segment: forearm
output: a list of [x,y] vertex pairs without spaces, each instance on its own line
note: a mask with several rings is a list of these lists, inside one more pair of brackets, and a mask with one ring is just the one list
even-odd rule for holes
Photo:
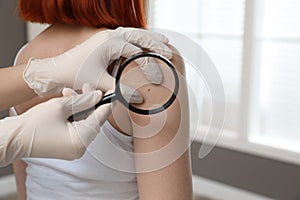
[[0,69],[0,110],[2,110],[21,103],[31,99],[37,96],[34,91],[30,88],[28,86],[24,80],[23,77],[23,73],[26,67],[26,65],[18,65],[20,66],[11,67]]

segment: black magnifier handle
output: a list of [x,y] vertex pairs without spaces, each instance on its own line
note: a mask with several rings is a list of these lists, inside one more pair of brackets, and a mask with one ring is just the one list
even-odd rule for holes
[[[69,118],[69,122],[71,120],[73,121],[75,116],[79,116],[93,110],[104,104],[110,103],[118,99],[118,101],[124,105],[125,107],[134,112],[139,114],[146,115],[155,114],[161,112],[165,110],[173,103],[177,96],[179,88],[179,78],[177,74],[176,70],[172,63],[166,58],[158,54],[149,52],[142,52],[134,55],[128,58],[122,63],[118,62],[119,65],[117,70],[117,74],[115,80],[115,86],[116,88],[114,93],[107,95],[104,96],[101,101],[94,106],[87,110],[79,112]],[[122,73],[126,66],[127,66],[133,61],[136,59],[142,58],[143,57],[151,57],[159,59],[169,66],[173,74],[175,82],[175,85],[173,93],[169,100],[161,106],[157,108],[150,110],[145,110],[137,108],[132,105],[125,99],[121,93],[119,80],[120,80]]]
[[87,113],[91,111],[93,111],[102,105],[114,102],[117,98],[116,99],[116,95],[115,93],[111,93],[111,94],[106,95],[102,97],[101,101],[96,104],[96,105],[91,107],[91,108],[88,109],[77,113],[69,117],[68,120],[69,121],[71,122],[74,121],[75,116],[79,116]]
[[103,97],[100,102],[97,103],[93,108],[97,109],[99,107],[102,105],[109,103],[111,103],[115,101],[116,99],[116,94],[114,93],[109,94],[104,96]]

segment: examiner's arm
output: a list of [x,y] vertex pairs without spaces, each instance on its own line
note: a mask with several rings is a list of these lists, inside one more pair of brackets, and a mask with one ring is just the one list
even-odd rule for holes
[[100,129],[101,124],[106,120],[110,112],[110,104],[102,106],[90,115],[87,119],[70,123],[67,119],[72,114],[89,108],[95,105],[102,97],[102,91],[89,92],[85,94],[70,96],[69,92],[64,92],[65,97],[57,98],[53,99],[41,104],[37,105],[21,115],[0,120],[0,168],[7,165],[18,159],[26,157],[47,158],[53,158],[71,160],[81,157],[85,151],[86,148],[96,136]]
[[26,84],[26,83],[23,78],[23,73],[26,67],[26,65],[18,65],[20,66],[10,67],[0,69],[0,110],[1,110],[5,109],[14,105],[17,105],[33,98],[38,95]]
[[[0,110],[29,99],[36,95],[28,87],[32,89],[40,96],[45,96],[53,94],[59,94],[63,88],[68,87],[76,89],[80,89],[85,81],[100,89],[106,91],[113,88],[114,79],[106,72],[107,66],[114,60],[122,56],[127,57],[143,50],[134,45],[137,45],[162,54],[169,58],[173,56],[165,43],[169,42],[165,36],[140,29],[128,28],[118,28],[118,29],[96,34],[92,37],[81,44],[61,55],[52,58],[42,59],[30,59],[27,65],[21,65],[16,67],[3,69],[0,72]],[[9,164],[15,160],[24,157],[40,157],[49,158],[72,159],[77,158],[84,153],[86,147],[93,139],[98,131],[98,126],[106,119],[107,109],[102,111],[95,112],[96,119],[92,117],[84,121],[69,123],[66,119],[74,110],[81,111],[91,106],[91,102],[95,103],[93,96],[87,94],[82,96],[77,96],[73,106],[71,97],[66,97],[54,99],[30,109],[29,111],[17,117],[7,118],[0,121],[0,166],[4,166]],[[142,68],[142,71],[151,82],[159,84],[162,80],[162,75],[158,66]],[[82,66],[83,61],[89,64]],[[52,132],[61,133],[61,135],[56,135]],[[102,81],[97,82],[100,76]],[[107,39],[102,43],[98,42]],[[143,63],[147,60],[139,61]]]
[[[169,58],[173,57],[170,50],[165,44],[169,42],[166,37],[160,34],[140,29],[130,28],[117,28],[119,29],[100,32],[96,34],[81,44],[73,48],[61,55],[52,58],[40,59],[34,58],[30,59],[27,65],[20,65],[16,67],[5,68],[0,70],[0,110],[16,105],[33,98],[37,94],[43,97],[61,93],[63,88],[68,87],[76,89],[80,89],[86,81],[98,89],[105,91],[114,88],[114,79],[107,73],[106,69],[111,62],[122,56],[128,57],[142,51],[139,47],[148,48]],[[162,79],[162,75],[158,66],[151,66],[141,69],[146,77],[154,83],[161,83]],[[89,64],[84,66],[82,64],[84,61]],[[139,62],[145,62],[145,60]]]

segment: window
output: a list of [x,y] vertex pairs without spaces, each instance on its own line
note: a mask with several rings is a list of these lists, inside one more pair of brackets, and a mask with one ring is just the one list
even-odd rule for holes
[[[200,44],[210,56],[215,63],[224,84],[226,95],[226,116],[225,129],[232,131],[237,131],[238,127],[238,116],[241,72],[243,33],[244,9],[244,0],[191,0],[185,1],[175,0],[169,0],[165,1],[156,1],[152,4],[154,15],[153,13],[152,22],[154,27],[168,29],[183,33],[189,36]],[[209,118],[209,112],[207,113],[203,113],[203,124],[208,126],[207,118]],[[203,99],[203,106],[206,107],[209,103],[210,99]],[[168,5],[173,5],[169,7]]]
[[[224,84],[226,96],[226,117],[224,135],[218,144],[252,153],[265,155],[273,158],[300,163],[300,55],[300,0],[169,0],[160,1],[152,0],[150,4],[149,19],[150,26],[160,28],[173,30],[187,35],[200,44],[207,52],[215,63],[218,69]],[[226,132],[236,132],[236,138],[226,139]],[[206,100],[203,98],[204,106]],[[205,124],[205,120],[200,123]]]
[[261,52],[257,56],[257,65],[260,75],[258,80],[261,87],[257,88],[258,92],[254,109],[256,112],[254,116],[256,120],[256,125],[253,131],[258,135],[271,139],[278,139],[278,141],[286,143],[289,142],[290,147],[295,149],[298,145],[298,152],[300,149],[300,61],[299,55],[300,51],[300,2],[296,0],[265,0],[258,2],[257,6],[262,9],[257,9],[261,18],[260,24],[257,25],[257,29],[255,33],[255,44],[257,52]]

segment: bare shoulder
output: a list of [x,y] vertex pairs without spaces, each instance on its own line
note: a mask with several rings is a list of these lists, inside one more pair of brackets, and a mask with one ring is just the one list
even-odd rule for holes
[[[17,64],[24,64],[28,62],[30,58],[43,58],[57,55],[59,52],[56,51],[59,50],[61,48],[59,44],[54,44],[53,42],[51,46],[50,43],[51,38],[48,38],[43,35],[43,32],[42,34],[38,36],[27,44],[20,52],[16,61]],[[55,48],[56,46],[56,50]]]
[[30,55],[33,55],[31,48],[32,49],[31,45],[32,46],[29,42],[28,44],[19,50],[18,56],[16,58],[16,65],[22,64],[26,64],[32,56]]
[[169,46],[169,47],[173,53],[173,57],[172,57],[171,61],[174,65],[177,70],[180,74],[185,76],[185,66],[182,58],[179,52],[174,46],[170,45]]
[[102,31],[102,29],[97,29],[82,27],[75,27],[71,26],[61,27],[57,25],[48,28],[31,41],[28,44],[22,51],[19,56],[17,64],[27,63],[29,59],[33,57],[38,58],[42,58],[53,57],[61,54],[83,42],[98,32]]
[[[128,112],[128,109],[121,105],[117,104],[115,109],[109,119],[113,126],[117,129],[125,134],[130,135],[137,133],[137,127],[143,127],[152,123],[154,125],[153,117],[158,117],[158,121],[165,120],[165,126],[176,129],[176,124],[180,123],[182,112],[183,109],[188,110],[187,95],[185,77],[185,67],[181,57],[177,49],[170,45],[170,49],[172,50],[173,54],[171,61],[176,69],[176,71],[179,76],[179,91],[176,99],[172,105],[166,110],[162,114],[159,113],[154,116],[145,116],[131,112]],[[159,103],[160,105],[164,104],[167,99],[172,95],[173,90],[164,86],[174,82],[172,79],[173,77],[164,70],[163,69],[164,81],[161,85],[157,85],[149,84],[138,89],[142,95],[144,99],[143,103],[141,105],[137,105],[137,107],[144,108]],[[145,79],[145,77],[141,70],[139,74],[131,78],[135,81],[140,81],[141,79]],[[132,64],[125,69],[129,71],[133,68],[137,68],[135,67],[138,65]],[[158,99],[162,99],[162,101],[158,103]],[[159,119],[161,114],[161,120]]]
[[[185,115],[184,111],[188,110],[187,91],[186,87],[185,72],[185,68],[184,63],[177,49],[170,45],[170,49],[172,50],[173,54],[171,61],[174,66],[179,77],[179,90],[176,99],[171,106],[161,113],[156,114],[156,116],[142,116],[138,114],[131,112],[130,116],[133,122],[133,131],[135,132],[140,132],[138,127],[148,125],[152,123],[156,127],[161,121],[165,121],[161,128],[162,129],[168,129],[172,130],[176,132],[178,128],[177,125],[181,123],[182,115]],[[156,85],[150,85],[145,89],[141,91],[144,98],[144,102],[151,104],[156,104],[157,102],[156,98],[160,97],[164,102],[160,102],[160,106],[161,105],[172,95],[174,86],[172,85],[176,83],[174,83],[173,76],[163,71],[164,77],[164,82],[167,83],[158,86]],[[170,88],[163,86],[165,85],[171,85]],[[158,118],[157,122],[153,119]],[[145,131],[144,127],[141,132]],[[136,131],[134,129],[136,125]]]

